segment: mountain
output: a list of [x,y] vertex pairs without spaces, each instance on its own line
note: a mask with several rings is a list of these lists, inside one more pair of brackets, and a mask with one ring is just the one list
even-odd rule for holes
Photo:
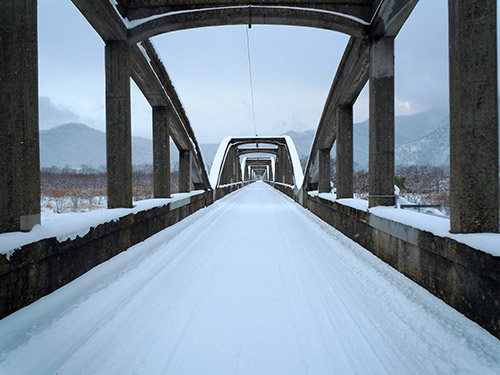
[[[106,136],[104,132],[89,127],[83,124],[72,123],[68,123],[49,129],[40,131],[40,162],[42,168],[49,168],[53,166],[61,168],[68,166],[72,168],[79,168],[84,165],[96,168],[104,168],[106,164]],[[133,165],[137,166],[147,164],[151,165],[153,161],[152,144],[152,140],[140,137],[132,137],[132,159]],[[205,163],[210,166],[218,147],[218,144],[202,144],[201,147]],[[171,161],[172,169],[177,170],[179,157],[176,146],[171,141]]]
[[[50,167],[55,166],[61,168],[68,166],[75,168],[86,165],[96,168],[106,165],[106,140],[105,133],[82,124],[68,123],[46,130],[40,131],[40,159],[41,167]],[[148,164],[152,164],[152,143],[149,139],[137,137],[132,137],[132,156],[134,165]]]
[[[431,110],[408,116],[397,116],[395,120],[396,124],[395,139],[396,165],[420,165],[429,164],[438,166],[449,165],[449,118],[446,111],[438,109]],[[105,150],[106,146],[105,133],[91,128],[85,125],[69,123],[40,132],[40,144],[41,166],[46,167],[55,166],[61,168],[68,166],[75,168],[85,165],[97,168],[106,164]],[[368,169],[368,145],[369,127],[368,120],[354,125],[354,161],[357,168],[362,169]],[[139,137],[132,137],[133,165],[152,164],[152,140]],[[291,131],[284,133],[293,139],[300,157],[307,158],[315,135],[315,129],[302,132]],[[219,144],[200,144],[205,163],[210,167]],[[178,151],[172,142],[171,147],[171,163],[173,171],[178,168]],[[335,158],[335,144],[331,154]]]
[[[395,149],[397,165],[422,165],[426,164],[439,165],[449,165],[449,118],[447,112],[440,109],[434,108],[427,111],[407,116],[396,116],[395,121]],[[363,122],[354,124],[353,129],[354,151],[354,162],[357,169],[368,169],[369,145],[369,123],[367,119]],[[290,135],[296,144],[299,157],[308,157],[315,133],[314,129],[306,132],[297,133],[292,131],[284,134]],[[332,158],[335,158],[335,143],[332,152]]]

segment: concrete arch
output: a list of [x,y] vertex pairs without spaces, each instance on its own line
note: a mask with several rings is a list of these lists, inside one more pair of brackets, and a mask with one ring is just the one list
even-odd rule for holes
[[291,172],[293,176],[293,183],[299,190],[303,182],[303,173],[298,154],[293,141],[289,136],[280,136],[278,137],[226,137],[221,143],[216,154],[211,168],[209,180],[213,189],[216,189],[219,185],[222,173],[226,164],[230,151],[241,145],[254,143],[265,144],[275,144],[283,148],[289,158],[291,167]]
[[338,13],[307,9],[286,7],[258,6],[245,6],[240,7],[216,8],[170,14],[156,17],[129,29],[128,34],[129,43],[134,44],[158,35],[175,31],[214,26],[243,25],[253,24],[258,25],[282,25],[308,27],[340,32],[364,40],[367,36],[366,30],[368,23],[350,16]]

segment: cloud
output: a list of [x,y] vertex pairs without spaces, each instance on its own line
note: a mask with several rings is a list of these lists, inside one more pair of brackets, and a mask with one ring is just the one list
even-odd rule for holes
[[65,123],[72,122],[81,122],[81,118],[75,113],[69,109],[65,107],[56,105],[49,97],[45,96],[39,96],[39,124],[41,129],[45,129],[60,125]]

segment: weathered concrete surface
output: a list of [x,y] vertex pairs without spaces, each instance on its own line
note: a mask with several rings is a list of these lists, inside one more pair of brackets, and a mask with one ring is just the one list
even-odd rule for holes
[[257,6],[232,7],[213,9],[205,9],[193,12],[174,13],[149,20],[129,30],[129,42],[133,44],[164,33],[196,28],[217,26],[240,25],[252,24],[257,25],[281,25],[309,27],[341,32],[359,38],[366,38],[366,25],[352,18],[333,13],[312,11],[303,7],[294,9],[288,8]]
[[320,149],[318,152],[318,169],[319,167],[318,174],[318,191],[321,193],[330,192],[331,171],[330,162],[330,149]]
[[5,255],[0,255],[0,319],[48,294],[78,277],[92,268],[165,228],[176,223],[212,202],[211,191],[188,198],[181,207],[178,203],[155,208],[120,218],[117,222],[108,222],[91,229],[87,235],[60,243],[56,238],[50,238],[26,245],[14,252],[8,261]]
[[309,210],[362,246],[463,314],[483,327],[495,336],[500,339],[500,273],[500,258],[469,247],[452,239],[435,236],[431,233],[419,230],[406,225],[372,215],[368,212],[362,211],[317,197],[307,196],[306,205]]
[[167,107],[153,107],[153,154],[154,176],[154,198],[170,198],[170,148],[169,123],[172,113]]
[[389,206],[395,204],[394,189],[394,170],[395,166],[394,149],[394,37],[384,37],[371,40],[370,50],[369,109],[369,206]]
[[257,2],[259,3],[246,0],[214,0],[202,2],[186,0],[118,0],[119,8],[120,12],[131,20],[169,12],[177,12],[195,10],[202,8],[215,7],[232,7],[254,5],[280,7],[278,6],[308,8],[322,10],[326,10],[350,15],[369,22],[374,11],[374,0],[318,0],[314,1],[294,0],[264,0]]
[[342,105],[337,107],[336,126],[337,135],[336,138],[336,159],[337,166],[336,182],[337,180],[336,193],[338,198],[353,198],[353,105]]
[[455,233],[488,232],[499,232],[498,149],[498,122],[496,9],[497,5],[496,0],[471,0],[469,1],[449,1],[450,87],[450,203],[451,231]]
[[192,190],[192,180],[191,176],[192,172],[192,153],[188,150],[180,150],[179,153],[179,192],[188,192]]
[[40,176],[38,118],[37,4],[36,0],[24,1],[0,1],[0,172],[0,233],[12,231],[27,231],[40,222]]
[[106,77],[106,136],[108,208],[132,207],[132,163],[131,130],[130,67],[130,48],[126,42],[120,41],[114,41],[106,44],[105,51]]

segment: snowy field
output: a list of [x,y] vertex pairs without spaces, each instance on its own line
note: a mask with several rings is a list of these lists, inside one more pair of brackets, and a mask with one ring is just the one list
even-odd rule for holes
[[255,183],[230,195],[95,268],[61,289],[0,321],[0,374],[340,374],[419,374],[500,374],[500,341],[466,318],[280,193],[263,183]]

